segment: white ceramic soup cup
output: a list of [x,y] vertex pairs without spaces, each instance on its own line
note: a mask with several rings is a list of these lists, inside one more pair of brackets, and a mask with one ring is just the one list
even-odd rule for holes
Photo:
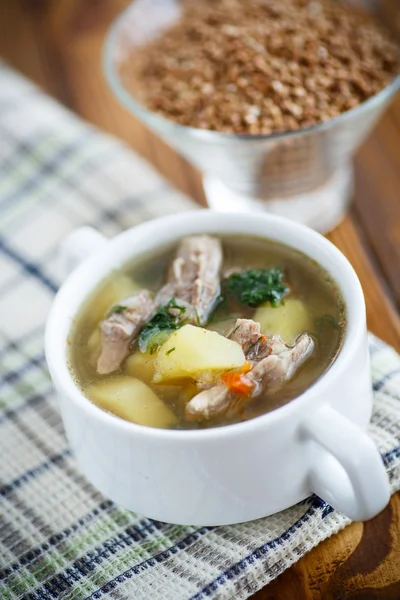
[[[46,355],[51,375],[60,399],[62,415],[68,438],[82,472],[103,493],[117,503],[145,516],[170,523],[199,525],[223,525],[256,519],[283,510],[315,493],[354,520],[366,520],[381,511],[389,501],[389,483],[380,455],[365,432],[371,416],[372,396],[364,298],[358,278],[348,261],[331,243],[310,229],[274,215],[224,214],[202,210],[158,219],[130,229],[109,242],[88,227],[73,233],[63,245],[63,253],[69,269],[84,259],[58,292],[49,316],[46,331]],[[86,299],[91,296],[98,284],[114,270],[135,257],[176,243],[182,236],[201,233],[216,234],[242,234],[275,240],[302,251],[329,271],[341,289],[347,307],[348,325],[343,346],[336,360],[325,374],[297,399],[267,414],[239,424],[203,430],[163,430],[133,424],[105,412],[90,402],[75,383],[68,368],[68,339],[72,323]]]

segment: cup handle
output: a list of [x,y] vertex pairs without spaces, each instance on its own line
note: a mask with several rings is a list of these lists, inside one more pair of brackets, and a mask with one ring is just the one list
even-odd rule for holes
[[93,254],[102,249],[104,245],[108,242],[107,238],[91,227],[85,226],[73,231],[62,241],[59,248],[58,263],[60,276],[64,279],[81,263]]
[[307,438],[313,442],[311,463],[310,480],[312,491],[322,498],[353,521],[365,521],[375,516],[388,504],[390,497],[390,488],[387,474],[379,452],[370,438],[361,429],[328,405],[324,405],[309,419],[304,424],[304,432]]

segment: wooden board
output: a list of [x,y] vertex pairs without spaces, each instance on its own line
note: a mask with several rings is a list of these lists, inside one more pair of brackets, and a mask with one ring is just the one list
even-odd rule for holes
[[[201,205],[205,202],[199,174],[185,161],[148,131],[119,106],[107,88],[101,71],[101,48],[105,33],[111,21],[126,4],[127,0],[4,0],[0,4],[0,55],[85,119],[122,138],[152,163],[181,190],[195,198]],[[353,208],[345,220],[329,237],[351,261],[360,278],[366,298],[369,329],[400,350],[400,320],[398,310],[400,306],[400,99],[398,97],[371,137],[356,156],[356,190]],[[285,573],[253,597],[258,600],[400,600],[400,494],[396,494],[384,512],[366,524],[354,524],[316,548]],[[397,0],[385,0],[386,5],[393,8]]]

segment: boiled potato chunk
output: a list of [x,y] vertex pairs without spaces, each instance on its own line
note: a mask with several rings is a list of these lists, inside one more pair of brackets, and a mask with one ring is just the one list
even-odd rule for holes
[[87,345],[88,351],[92,354],[99,354],[101,349],[101,332],[98,326],[92,332],[88,339]]
[[100,407],[126,420],[142,425],[159,428],[168,428],[177,423],[177,418],[167,405],[159,399],[152,389],[143,382],[138,379],[127,376],[119,376],[103,382],[92,384],[87,390],[88,396]]
[[301,300],[294,298],[289,298],[276,308],[273,308],[270,304],[259,307],[256,311],[254,317],[254,321],[259,322],[261,326],[261,331],[268,336],[279,335],[285,343],[292,344],[299,335],[304,332],[310,332],[313,328],[313,321],[305,305]]
[[126,361],[125,366],[125,370],[128,375],[139,378],[146,382],[150,383],[153,379],[155,368],[155,356],[145,353],[138,351],[131,355]]
[[109,310],[115,305],[120,304],[122,300],[126,299],[135,292],[140,290],[144,286],[140,286],[128,276],[121,273],[115,273],[112,278],[106,283],[104,287],[97,295],[97,301],[91,305],[91,318],[95,322],[97,322],[104,318]]
[[99,327],[97,326],[92,332],[88,339],[87,346],[88,351],[90,359],[90,363],[94,366],[96,365],[101,352],[101,332]]
[[191,325],[186,325],[172,334],[170,338],[161,346],[157,354],[155,366],[156,371],[154,381],[160,382],[185,378],[198,378],[205,372],[221,372],[242,366],[246,360],[241,347],[238,343],[228,339],[215,332]]

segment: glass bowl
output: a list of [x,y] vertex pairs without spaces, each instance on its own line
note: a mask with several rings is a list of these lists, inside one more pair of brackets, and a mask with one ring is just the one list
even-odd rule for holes
[[[352,155],[369,133],[400,87],[400,75],[380,92],[355,108],[325,122],[292,132],[258,135],[222,133],[180,125],[148,110],[136,100],[123,84],[119,74],[119,65],[132,50],[146,44],[179,20],[181,15],[181,2],[177,0],[135,0],[122,13],[111,26],[105,41],[103,59],[106,78],[114,94],[131,113],[202,172],[205,192],[210,208],[222,211],[268,211],[286,216],[310,226],[324,233],[333,228],[343,217],[350,201],[353,189]],[[372,5],[379,9],[379,2],[370,3],[365,0],[353,0],[351,4]]]

